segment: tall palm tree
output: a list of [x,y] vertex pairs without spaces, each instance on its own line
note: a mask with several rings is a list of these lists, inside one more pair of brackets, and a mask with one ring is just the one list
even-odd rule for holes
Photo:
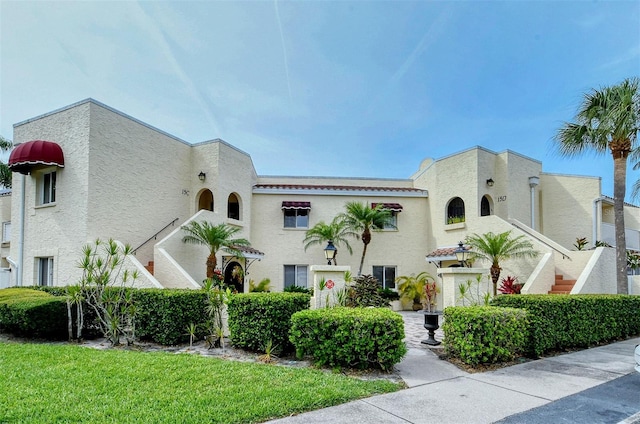
[[471,247],[472,259],[479,259],[491,262],[490,273],[493,284],[493,295],[497,295],[497,283],[500,275],[501,269],[500,263],[511,258],[523,258],[528,257],[533,258],[537,257],[539,253],[533,247],[532,243],[524,236],[511,237],[511,231],[496,234],[489,232],[481,235],[475,234],[466,237],[465,243]]
[[388,209],[384,209],[379,203],[374,209],[367,204],[358,202],[349,202],[345,204],[346,212],[339,214],[340,219],[343,219],[347,228],[354,233],[361,233],[360,237],[364,245],[358,272],[358,275],[362,275],[362,271],[366,254],[367,248],[371,241],[372,236],[371,231],[378,231],[384,228],[394,227],[393,222],[393,215]]
[[241,228],[223,224],[214,225],[206,221],[200,222],[192,221],[181,227],[187,233],[183,238],[183,243],[198,244],[208,246],[210,252],[206,262],[206,266],[207,278],[212,278],[217,264],[216,254],[220,249],[238,256],[242,256],[242,252],[236,247],[249,246],[250,242],[243,238],[234,238],[232,237],[242,230]]
[[[344,245],[351,255],[353,253],[352,249],[347,238],[352,237],[356,237],[359,235],[346,226],[346,221],[339,216],[335,216],[329,224],[321,221],[305,232],[304,246],[305,252],[310,246],[317,245],[322,245],[331,240],[337,248]],[[337,265],[336,259],[334,256],[334,264]]]
[[640,95],[638,78],[627,78],[620,84],[592,91],[585,95],[582,103],[576,115],[574,123],[565,123],[559,130],[555,138],[560,155],[571,157],[582,154],[587,151],[592,151],[598,154],[604,154],[609,150],[613,157],[614,173],[614,214],[616,245],[616,272],[618,293],[628,293],[628,279],[626,271],[626,248],[624,214],[624,201],[626,193],[626,169],[628,156],[636,148],[637,134],[640,127]]
[[[7,164],[3,162],[0,162],[0,184],[6,188],[12,188],[12,173]],[[10,150],[14,147],[11,141],[0,135],[0,151],[5,152]]]

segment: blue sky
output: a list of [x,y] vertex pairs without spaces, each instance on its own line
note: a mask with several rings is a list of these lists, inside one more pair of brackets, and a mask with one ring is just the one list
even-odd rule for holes
[[[566,159],[555,154],[551,139],[562,122],[572,119],[584,92],[640,75],[640,1],[396,1],[132,2],[37,2],[0,0],[0,134],[12,139],[12,124],[90,97],[192,143],[220,137],[252,155],[258,175],[309,175],[408,178],[426,157],[438,158],[478,145],[496,151],[509,149],[542,161],[545,172],[603,176],[603,194],[612,195],[612,162],[609,155]],[[640,175],[629,166],[629,187]]]

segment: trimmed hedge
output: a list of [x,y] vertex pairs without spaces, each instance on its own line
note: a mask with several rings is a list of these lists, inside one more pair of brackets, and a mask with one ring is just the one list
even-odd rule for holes
[[492,301],[493,305],[519,308],[527,310],[529,319],[527,349],[528,355],[539,356],[549,351],[575,347],[587,347],[595,344],[607,342],[640,334],[640,296],[626,295],[504,295],[495,297]]
[[236,347],[253,351],[264,351],[268,343],[272,342],[272,347],[283,352],[293,351],[293,347],[289,341],[289,332],[291,324],[291,316],[295,313],[309,308],[310,295],[302,293],[247,293],[231,296],[228,303],[228,320],[231,343]]
[[318,365],[327,365],[332,367],[367,368],[378,368],[389,370],[404,357],[407,351],[404,342],[404,324],[402,316],[386,308],[337,308],[309,310],[296,313],[291,318],[292,324],[290,339],[296,349],[298,356],[311,355]]
[[527,313],[523,309],[476,306],[470,307],[449,307],[444,310],[444,319],[443,330],[445,334],[444,345],[447,354],[459,358],[464,362],[471,365],[487,364],[510,361],[525,351],[528,335],[528,326]]
[[205,333],[202,325],[206,319],[206,294],[201,290],[177,289],[140,289],[134,291],[133,296],[136,307],[136,335],[142,339],[150,340],[165,345],[173,345],[188,342],[187,327],[192,323],[199,326],[199,331],[196,335],[197,339],[202,339]]
[[42,291],[20,288],[14,288],[0,290],[0,328],[17,335],[29,337],[36,337],[50,339],[64,339],[68,337],[67,328],[67,307],[65,299],[53,296]]

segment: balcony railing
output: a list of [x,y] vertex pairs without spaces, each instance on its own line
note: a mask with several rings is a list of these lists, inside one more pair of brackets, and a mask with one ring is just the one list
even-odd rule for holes
[[[616,246],[615,231],[615,225],[607,223],[601,223],[601,241],[605,242],[612,246]],[[640,231],[631,229],[626,229],[625,231],[626,245],[627,249],[637,250],[640,251]]]

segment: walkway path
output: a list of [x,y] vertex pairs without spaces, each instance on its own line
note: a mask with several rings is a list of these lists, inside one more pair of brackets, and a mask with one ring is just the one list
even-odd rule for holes
[[[350,423],[457,423],[492,423],[500,421],[511,424],[535,422],[590,423],[640,423],[640,374],[634,371],[633,347],[640,342],[640,337],[604,346],[528,362],[488,372],[470,374],[439,358],[429,349],[419,342],[428,336],[423,326],[423,315],[411,312],[403,312],[408,353],[402,362],[396,367],[409,388],[398,392],[377,396],[270,422],[279,424]],[[598,396],[597,387],[605,383],[601,390],[617,394],[603,402],[593,402],[593,396]],[[438,331],[435,339],[442,339],[442,332]]]

